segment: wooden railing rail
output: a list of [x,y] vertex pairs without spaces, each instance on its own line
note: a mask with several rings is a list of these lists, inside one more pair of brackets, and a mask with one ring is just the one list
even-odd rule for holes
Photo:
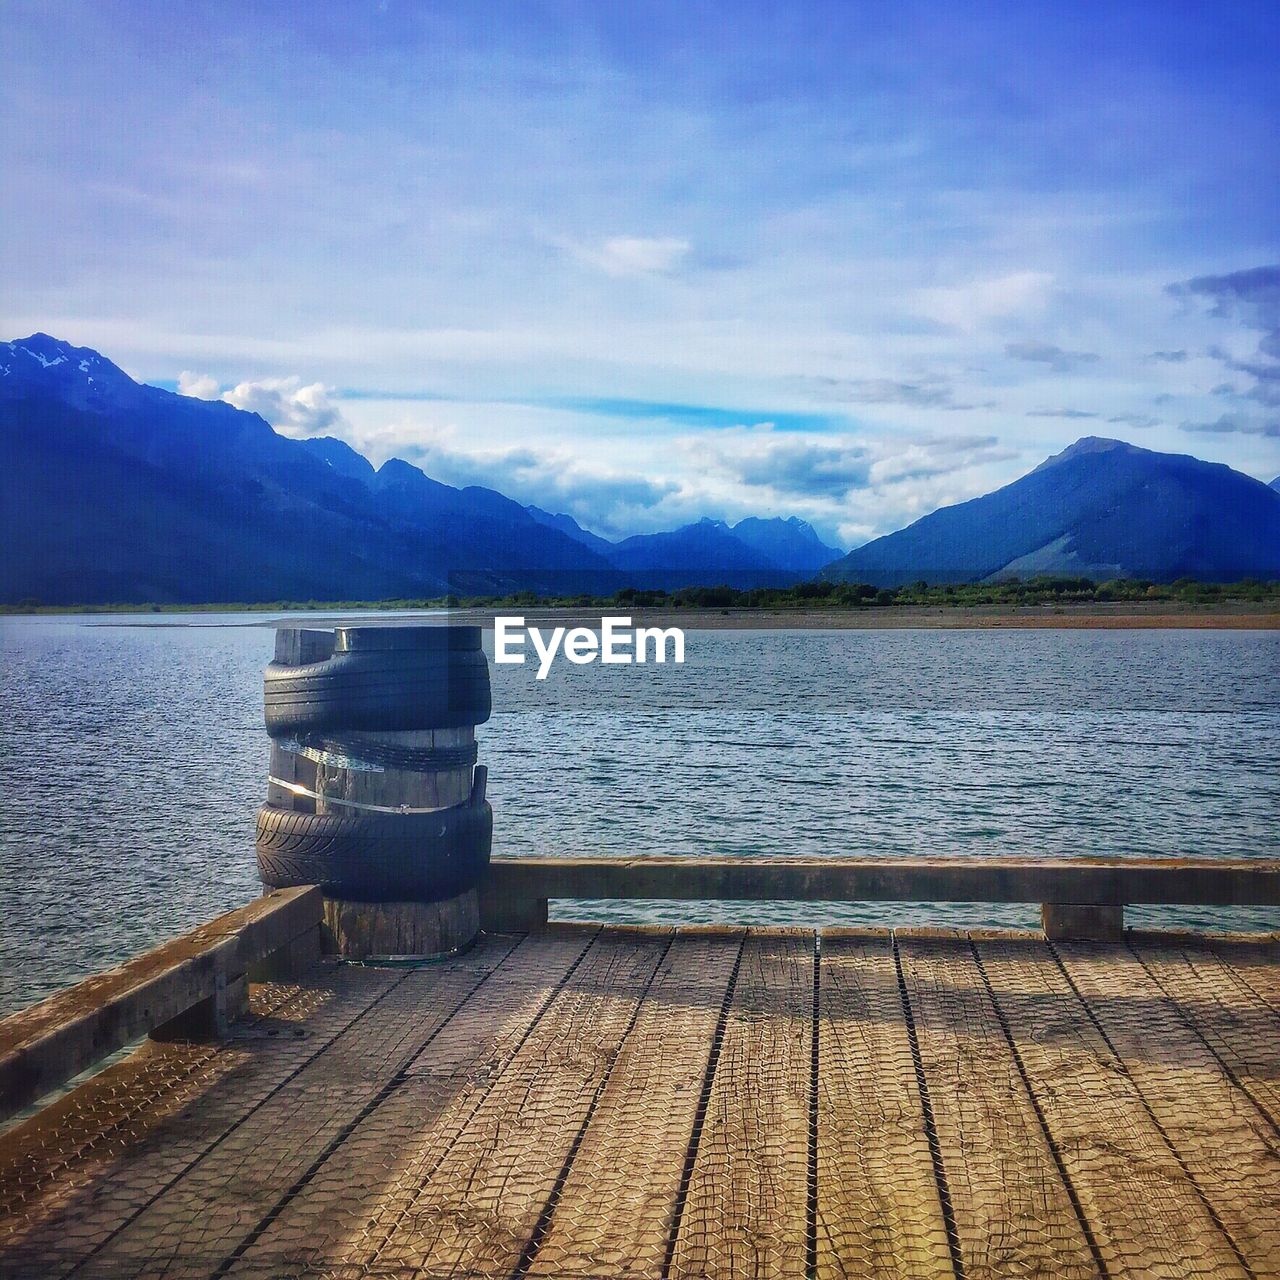
[[1280,905],[1280,861],[1256,859],[928,857],[924,858],[718,858],[654,856],[640,857],[495,857],[480,892],[482,925],[491,931],[535,929],[546,923],[549,899],[607,899],[803,901],[918,901],[1040,904],[1047,937],[1116,938],[1122,933],[1125,904]]
[[201,1036],[222,1034],[228,1022],[246,1008],[249,972],[263,966],[281,971],[306,964],[320,954],[321,890],[306,886],[269,892],[262,897],[136,957],[117,968],[95,976],[0,1021],[0,1119],[6,1118],[139,1036]]

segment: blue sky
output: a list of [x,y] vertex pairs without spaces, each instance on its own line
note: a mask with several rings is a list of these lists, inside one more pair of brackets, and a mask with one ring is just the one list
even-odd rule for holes
[[340,434],[378,460],[404,455],[445,481],[491,484],[613,536],[669,526],[701,515],[800,514],[846,546],[1011,479],[1083,434],[1099,434],[1226,462],[1267,480],[1280,471],[1280,7],[1272,3],[433,5],[350,1],[302,5],[6,3],[0,84],[5,109],[2,260],[4,337],[40,329],[102,350],[137,376],[258,409],[287,432]]

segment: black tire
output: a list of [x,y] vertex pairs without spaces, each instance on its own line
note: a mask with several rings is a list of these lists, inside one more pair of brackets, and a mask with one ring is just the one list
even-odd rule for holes
[[274,737],[342,729],[384,731],[463,727],[485,723],[492,712],[488,665],[482,649],[440,648],[429,655],[422,650],[360,650],[340,652],[325,661],[299,666],[270,663],[264,674],[264,710],[267,732]]
[[488,865],[492,840],[492,811],[487,802],[461,804],[427,814],[389,814],[315,815],[264,805],[257,814],[257,864],[263,884],[271,889],[318,883],[327,896],[356,901],[441,901],[476,887]]

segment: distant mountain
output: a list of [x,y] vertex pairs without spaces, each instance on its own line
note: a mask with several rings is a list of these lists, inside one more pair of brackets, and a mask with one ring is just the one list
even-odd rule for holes
[[629,585],[653,588],[694,584],[751,586],[789,584],[809,576],[841,555],[840,550],[823,544],[809,524],[798,518],[747,518],[734,525],[707,519],[668,532],[634,536],[615,544],[583,529],[568,514],[551,514],[531,505],[526,510],[539,522],[565,533],[605,557],[628,578]]
[[607,540],[582,528],[573,517],[563,513],[553,514],[533,505],[524,508],[534,520],[547,527],[555,529],[608,558],[614,550],[615,545]]
[[1051,573],[1106,578],[1135,577],[1167,582],[1184,576],[1209,581],[1280,577],[1280,492],[1224,465],[1203,462],[1193,457],[1155,452],[1118,441],[1090,437],[1081,440],[1016,481],[983,497],[933,512],[905,528],[856,549],[823,571],[824,578],[895,586],[918,579],[934,582],[957,582]]
[[1270,483],[1270,487],[1277,490],[1280,490],[1280,476],[1278,476]]
[[336,473],[357,481],[370,488],[375,484],[376,470],[368,460],[344,441],[331,437],[314,437],[299,441],[303,450],[318,458]]
[[136,383],[100,354],[40,334],[0,346],[0,530],[8,553],[0,563],[0,601],[34,598],[47,603],[134,601],[168,602],[394,598],[467,592],[612,590],[620,582],[609,564],[580,543],[536,522],[518,504],[489,489],[455,489],[432,480],[407,463],[392,459],[377,472],[343,443],[331,440],[298,441],[279,436],[263,419],[222,402],[197,400]]
[[625,539],[614,546],[610,559],[632,586],[672,589],[693,581],[708,585],[726,585],[742,588],[770,585],[786,585],[808,575],[784,568],[738,538],[726,522],[706,518],[670,532],[635,536]]
[[[775,560],[716,524],[612,544],[583,529],[570,517],[525,507],[492,489],[443,485],[399,458],[377,467],[337,438],[292,439],[277,434],[263,418],[225,403],[190,398],[138,383],[97,352],[37,334],[0,345],[0,533],[7,554],[0,560],[0,602],[81,603],[373,599],[533,590],[542,593],[608,593],[625,586],[790,582],[804,576],[794,557]],[[762,526],[800,526],[786,536],[804,544],[801,522],[761,521]]]
[[823,543],[811,525],[797,517],[764,519],[750,516],[731,527],[733,536],[784,569],[811,574],[840,557],[842,553],[840,549]]

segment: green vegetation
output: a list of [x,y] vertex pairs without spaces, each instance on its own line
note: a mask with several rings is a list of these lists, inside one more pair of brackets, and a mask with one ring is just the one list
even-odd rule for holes
[[688,587],[672,591],[626,588],[608,596],[587,595],[541,596],[529,591],[499,596],[461,596],[373,601],[284,601],[187,605],[127,604],[48,607],[33,599],[0,606],[0,614],[109,614],[150,612],[349,612],[357,610],[471,609],[504,610],[560,608],[615,610],[620,609],[752,609],[789,610],[889,608],[906,606],[957,607],[993,606],[1011,607],[1160,602],[1196,606],[1236,603],[1280,603],[1280,581],[1245,580],[1227,584],[1203,583],[1185,578],[1166,585],[1138,579],[1116,579],[1099,583],[1087,578],[1047,575],[992,583],[931,585],[922,581],[890,590],[862,584],[811,581],[784,588],[737,589],[726,586]]

